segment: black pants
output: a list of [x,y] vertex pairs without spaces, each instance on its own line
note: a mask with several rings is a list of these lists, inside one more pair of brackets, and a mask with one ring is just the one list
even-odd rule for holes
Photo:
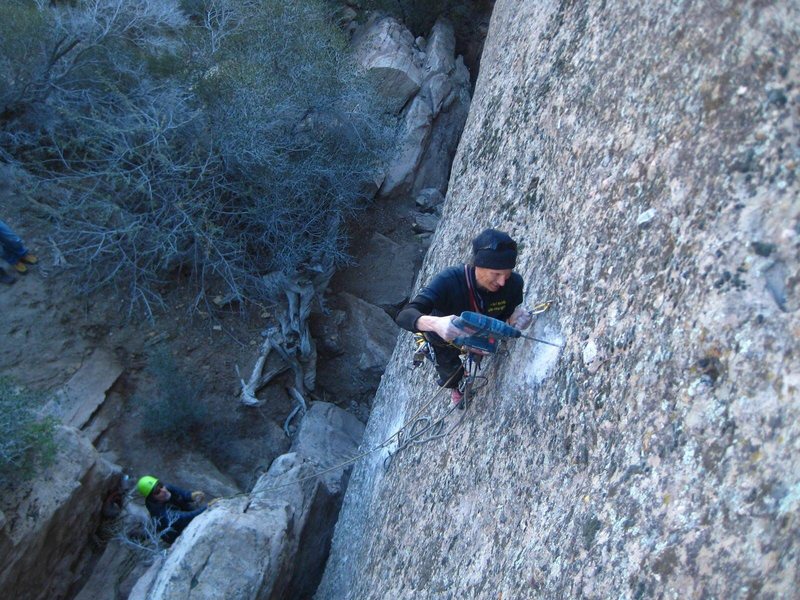
[[459,349],[451,345],[440,345],[428,338],[433,349],[435,360],[435,367],[438,375],[437,382],[438,385],[453,389],[457,388],[464,374]]

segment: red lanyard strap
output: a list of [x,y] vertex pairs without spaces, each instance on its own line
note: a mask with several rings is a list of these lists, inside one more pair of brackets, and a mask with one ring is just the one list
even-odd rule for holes
[[464,265],[465,275],[466,280],[469,293],[469,298],[471,306],[474,312],[479,313],[481,312],[478,305],[474,289],[471,280],[468,265]]

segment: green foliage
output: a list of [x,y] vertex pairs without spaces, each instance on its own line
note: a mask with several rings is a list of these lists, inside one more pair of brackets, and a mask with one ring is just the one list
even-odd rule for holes
[[154,379],[157,391],[154,397],[145,399],[139,398],[138,401],[144,404],[144,417],[143,421],[146,435],[166,443],[185,444],[201,434],[209,422],[208,413],[203,404],[202,399],[206,382],[194,375],[180,370],[169,349],[161,348],[154,351],[148,358],[147,372]]
[[28,101],[41,91],[28,84],[37,79],[38,73],[45,67],[43,49],[31,41],[47,39],[49,25],[45,15],[37,10],[33,2],[24,0],[11,0],[0,4],[0,114],[7,115],[19,109],[19,104]]
[[8,378],[0,378],[0,486],[6,486],[20,479],[29,479],[52,462],[56,451],[54,437],[55,419],[39,416],[36,411],[42,404],[40,396],[16,386]]
[[15,81],[0,119],[0,155],[23,164],[46,181],[57,182],[64,196],[50,198],[59,248],[88,292],[109,286],[128,297],[130,310],[139,306],[149,313],[161,303],[160,289],[168,278],[189,273],[199,301],[223,287],[245,300],[269,301],[271,292],[262,277],[269,272],[324,268],[345,262],[345,223],[364,203],[364,192],[379,170],[392,138],[380,100],[348,56],[346,41],[325,16],[324,5],[319,1],[289,2],[279,0],[142,0],[120,3],[115,0],[97,0],[91,3],[16,3],[50,26],[37,37],[37,50],[24,55],[22,46],[0,46],[0,65],[14,65],[28,55],[33,65],[15,79],[5,75],[0,83]]

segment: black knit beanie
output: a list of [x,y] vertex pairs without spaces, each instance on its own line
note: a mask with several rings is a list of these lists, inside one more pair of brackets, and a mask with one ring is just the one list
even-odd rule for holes
[[501,270],[514,268],[517,256],[517,244],[507,233],[492,229],[486,229],[477,236],[472,242],[473,250],[473,265],[479,267]]

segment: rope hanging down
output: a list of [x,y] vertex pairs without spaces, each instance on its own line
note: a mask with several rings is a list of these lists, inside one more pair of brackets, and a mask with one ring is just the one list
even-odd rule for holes
[[[436,399],[442,391],[455,378],[459,371],[464,367],[460,365],[451,375],[448,379],[418,411],[393,434],[377,445],[340,463],[314,473],[313,474],[284,483],[272,486],[259,491],[259,493],[269,492],[312,479],[316,478],[352,464],[374,452],[385,447],[394,439],[402,435],[402,432],[411,424],[416,421],[419,417]],[[240,493],[225,498],[234,498],[240,496],[246,496],[250,493]]]
[[[468,407],[468,403],[472,401],[473,393],[486,385],[488,381],[486,377],[477,375],[480,365],[479,357],[471,353],[464,360],[464,364],[457,369],[464,368],[465,372],[462,391],[463,397],[461,401],[464,409],[460,417],[448,430],[444,431],[445,420],[453,411],[461,407],[457,405],[451,405],[445,413],[435,420],[429,415],[417,417],[412,423],[403,426],[397,433],[397,449],[388,455],[384,461],[384,469],[388,470],[395,456],[403,450],[413,445],[420,445],[450,435],[463,421]],[[474,387],[478,380],[483,380],[483,384],[478,388]]]

